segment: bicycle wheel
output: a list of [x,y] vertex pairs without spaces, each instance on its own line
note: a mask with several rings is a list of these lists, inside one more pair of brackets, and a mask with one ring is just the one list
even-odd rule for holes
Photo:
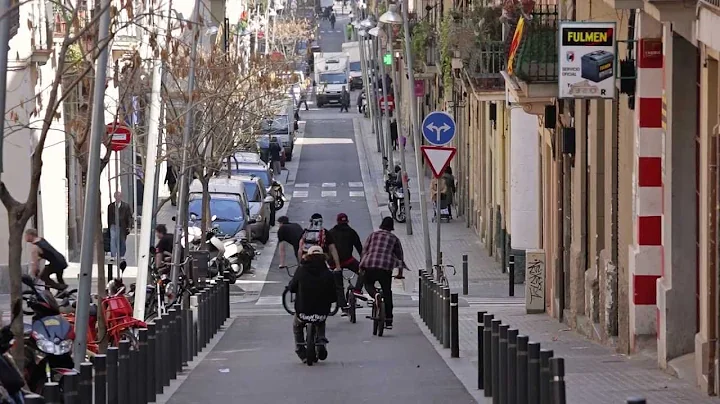
[[379,301],[379,305],[378,309],[379,313],[378,318],[378,329],[377,336],[382,337],[384,333],[386,317],[384,301],[384,299],[382,296],[378,296],[380,297]]
[[305,327],[306,327],[306,362],[308,366],[312,366],[317,360],[317,355],[315,342],[316,340],[316,331],[314,323],[307,323]]
[[378,320],[377,322],[378,314],[378,300],[376,299],[372,306],[372,313],[370,318],[372,319],[373,327],[373,335],[377,335],[378,331]]
[[356,298],[353,292],[352,288],[348,288],[347,291],[347,300],[349,308],[348,310],[349,312],[349,318],[351,323],[356,323]]
[[287,289],[283,292],[282,297],[282,301],[284,309],[291,315],[295,314],[294,310],[294,306],[295,294],[289,291],[291,290]]

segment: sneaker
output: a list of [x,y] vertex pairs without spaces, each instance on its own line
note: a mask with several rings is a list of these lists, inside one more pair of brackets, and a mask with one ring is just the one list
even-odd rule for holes
[[385,323],[385,328],[388,329],[392,329],[393,327],[393,321],[391,320],[386,320]]
[[322,345],[317,347],[318,359],[322,361],[326,360],[328,356],[328,352],[326,346]]
[[295,351],[296,355],[300,358],[301,361],[305,362],[307,358],[305,346],[301,347],[298,347]]
[[347,317],[348,315],[348,309],[342,309],[341,316],[342,317]]

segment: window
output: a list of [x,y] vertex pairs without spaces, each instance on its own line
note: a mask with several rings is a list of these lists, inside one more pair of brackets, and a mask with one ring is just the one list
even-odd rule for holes
[[277,115],[271,119],[267,119],[262,122],[261,129],[264,131],[287,131],[289,127],[288,120],[288,115]]
[[320,74],[320,84],[347,84],[347,76],[343,73],[327,73],[323,74]]
[[[210,201],[210,214],[217,217],[213,224],[217,226],[221,235],[233,236],[244,226],[245,218],[245,213],[238,197],[230,195],[219,194],[211,194]],[[188,207],[189,216],[195,215],[198,222],[202,219],[202,197],[197,194],[191,196]]]
[[349,65],[349,70],[352,71],[361,71],[361,62],[351,62]]
[[262,202],[261,198],[262,196],[259,189],[257,182],[253,181],[244,182],[246,194],[247,194],[249,202]]

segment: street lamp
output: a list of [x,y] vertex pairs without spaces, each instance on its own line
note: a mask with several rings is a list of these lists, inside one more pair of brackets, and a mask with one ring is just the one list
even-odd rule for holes
[[384,102],[383,102],[382,121],[383,136],[385,148],[385,154],[384,156],[387,160],[387,169],[391,170],[394,165],[391,139],[390,136],[389,109],[388,104],[388,93],[386,76],[383,57],[379,37],[381,34],[380,28],[377,26],[368,31],[369,34],[378,39],[377,54],[377,63],[379,66],[380,73],[381,87]]
[[[373,67],[377,65],[377,62],[373,63],[372,50],[371,50],[366,62],[366,66],[368,78],[369,87],[366,92],[366,100],[371,109],[371,118],[376,138],[377,151],[381,153],[384,157],[386,154],[384,148],[384,143],[381,141],[382,131],[379,115],[379,106],[377,102],[374,82],[370,73],[371,66]],[[359,26],[363,28],[357,34],[364,37],[371,35],[370,30],[375,27],[376,23],[371,18],[367,18],[359,22]],[[373,45],[372,39],[369,44]]]
[[[393,48],[393,26],[402,24],[403,20],[401,15],[395,11],[398,7],[394,4],[390,4],[387,12],[380,16],[379,20],[381,23],[389,25],[388,30],[387,50],[391,55],[391,68],[393,76],[393,90],[396,114],[395,119],[398,133],[403,133],[398,116],[401,110],[400,105],[400,93],[398,90],[398,76],[395,58],[395,52]],[[412,221],[409,212],[410,201],[405,154],[405,144],[400,143],[401,180],[403,191],[403,200],[406,211],[406,231],[408,235],[412,235]]]
[[366,18],[360,22],[360,24],[363,28],[367,28],[368,29],[374,27],[376,25],[374,21],[369,18]]
[[[422,221],[422,228],[424,240],[424,246],[425,262],[426,268],[432,268],[432,261],[429,230],[429,226],[427,218],[427,204],[425,192],[425,186],[421,162],[422,156],[420,147],[422,143],[419,128],[411,125],[414,142],[414,149],[419,191],[420,197],[420,206]],[[407,4],[402,4],[402,0],[399,0],[401,5],[402,21],[404,32],[405,51],[409,85],[414,90],[414,85],[415,81],[413,68],[414,64],[410,39],[410,34],[408,11]],[[417,115],[415,102],[410,102],[410,116],[414,119]]]

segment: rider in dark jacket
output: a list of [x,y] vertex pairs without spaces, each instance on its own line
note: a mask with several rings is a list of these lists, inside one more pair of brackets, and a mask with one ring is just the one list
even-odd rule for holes
[[320,246],[313,246],[309,248],[300,266],[289,283],[288,288],[291,292],[296,293],[295,306],[295,319],[293,323],[293,330],[296,343],[296,352],[302,361],[306,359],[304,328],[306,322],[317,322],[318,342],[318,358],[323,361],[327,356],[327,351],[324,344],[328,342],[325,335],[325,321],[330,312],[331,304],[336,301],[335,285],[332,273],[328,269],[324,252]]
[[[335,243],[340,261],[340,267],[348,269],[357,274],[357,280],[355,284],[354,291],[355,295],[361,298],[369,298],[369,296],[362,295],[363,281],[362,277],[359,273],[359,262],[353,255],[353,250],[357,250],[359,256],[362,256],[363,249],[362,242],[358,234],[349,224],[349,217],[344,213],[337,214],[337,224],[329,231]],[[336,276],[336,285],[340,288],[341,294],[343,287],[342,277]]]

